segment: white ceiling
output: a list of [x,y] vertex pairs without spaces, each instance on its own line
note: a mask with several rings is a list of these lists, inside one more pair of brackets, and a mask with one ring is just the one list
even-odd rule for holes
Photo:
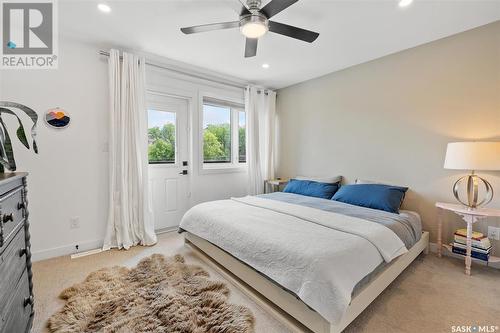
[[[209,32],[186,36],[180,32],[179,27],[202,24],[238,20],[235,12],[224,1],[207,0],[107,1],[113,11],[108,14],[100,13],[96,7],[97,1],[61,0],[59,6],[60,34],[91,40],[95,42],[139,50],[197,66],[269,87],[280,88],[406,49],[492,22],[500,19],[500,0],[450,0],[446,1],[416,0],[407,8],[399,8],[396,0],[302,0],[275,16],[273,20],[320,32],[319,38],[312,44],[270,33],[260,39],[257,57],[244,59],[244,38],[237,29]],[[262,69],[262,63],[269,63],[270,69]]]

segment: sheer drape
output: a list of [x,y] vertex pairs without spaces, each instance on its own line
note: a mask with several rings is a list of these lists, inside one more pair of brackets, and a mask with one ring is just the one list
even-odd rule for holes
[[276,113],[275,109],[276,99],[276,92],[262,89],[252,86],[246,88],[245,101],[245,107],[247,115],[247,152],[248,173],[248,195],[254,195],[264,193],[264,180],[274,178],[275,128],[275,121]]
[[127,249],[135,245],[152,245],[156,243],[156,238],[148,188],[147,147],[147,116],[145,104],[145,59],[124,52],[122,62],[118,50],[111,50],[109,60],[110,125],[110,192],[108,224],[103,249],[115,247]]

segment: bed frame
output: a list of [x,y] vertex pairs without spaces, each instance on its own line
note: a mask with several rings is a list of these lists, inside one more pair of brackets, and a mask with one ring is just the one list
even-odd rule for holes
[[428,253],[429,241],[429,232],[423,232],[420,240],[405,254],[400,256],[371,278],[369,283],[362,287],[353,298],[339,324],[335,325],[329,322],[292,294],[262,275],[252,268],[209,242],[193,234],[185,232],[185,243],[191,246],[197,256],[221,274],[264,309],[272,314],[291,329],[296,332],[305,332],[305,328],[315,333],[340,333],[417,257],[421,252]]

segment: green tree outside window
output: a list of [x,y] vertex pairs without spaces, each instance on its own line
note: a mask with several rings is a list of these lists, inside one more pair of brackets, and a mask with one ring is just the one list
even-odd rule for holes
[[175,125],[171,123],[166,123],[162,128],[158,127],[153,127],[148,129],[148,137],[149,141],[148,152],[149,162],[158,162],[175,163]]

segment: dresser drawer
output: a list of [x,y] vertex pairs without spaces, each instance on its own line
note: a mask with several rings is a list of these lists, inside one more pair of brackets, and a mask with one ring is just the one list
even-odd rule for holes
[[9,244],[9,245],[0,256],[0,313],[3,314],[6,309],[7,301],[10,297],[26,267],[25,235],[24,226],[17,233]]
[[2,313],[2,321],[0,325],[0,333],[22,333],[26,332],[31,312],[32,303],[30,299],[29,285],[27,271],[24,272],[16,287],[12,297],[7,304],[7,311]]
[[16,227],[23,219],[23,215],[24,205],[22,197],[22,187],[20,187],[0,197],[0,227],[1,229],[0,242],[1,252],[10,239],[13,236],[12,233]]

